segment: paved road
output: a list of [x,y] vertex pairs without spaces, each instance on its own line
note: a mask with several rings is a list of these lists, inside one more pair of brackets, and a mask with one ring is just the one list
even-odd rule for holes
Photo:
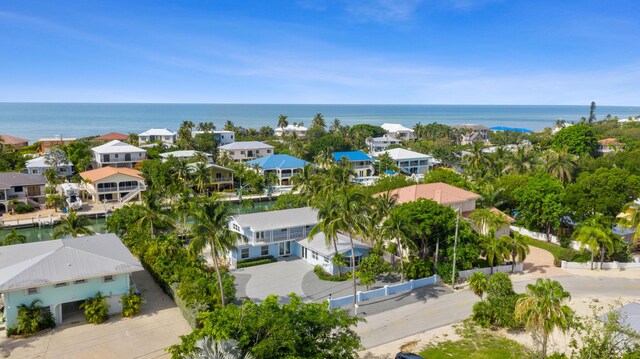
[[[362,338],[362,343],[365,348],[374,347],[412,335],[460,321],[465,319],[471,315],[473,304],[480,299],[468,290],[463,290],[450,294],[446,294],[422,303],[412,304],[365,317],[368,322],[359,324],[356,330]],[[572,276],[560,276],[551,278],[558,281],[575,297],[594,296],[601,292],[603,296],[611,297],[624,296],[640,296],[640,279],[584,277]],[[526,285],[534,281],[514,282],[514,289],[518,292],[523,292]]]

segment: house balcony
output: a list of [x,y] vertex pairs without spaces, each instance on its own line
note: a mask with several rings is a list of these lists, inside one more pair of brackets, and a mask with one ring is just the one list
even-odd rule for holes
[[372,168],[372,164],[368,163],[366,164],[352,164],[352,169],[370,169]]
[[296,240],[302,239],[307,237],[311,229],[300,228],[293,231],[287,231],[286,233],[270,234],[265,233],[264,238],[256,239],[250,238],[247,243],[254,244],[273,243],[285,241]]
[[231,177],[218,177],[220,178],[215,178],[211,181],[214,183],[231,182],[233,181],[233,178]]

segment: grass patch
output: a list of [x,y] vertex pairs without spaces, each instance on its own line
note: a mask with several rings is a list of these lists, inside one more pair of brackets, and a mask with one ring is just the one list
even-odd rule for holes
[[271,263],[278,261],[274,258],[275,257],[269,255],[264,257],[248,259],[244,260],[239,260],[237,263],[237,267],[238,269]]
[[528,245],[540,248],[550,252],[555,258],[554,264],[559,267],[561,261],[576,262],[584,261],[584,255],[583,253],[572,248],[565,248],[555,244],[541,241],[525,236],[525,241]]
[[341,275],[331,275],[326,272],[320,265],[316,265],[314,268],[314,272],[318,277],[321,280],[338,282],[345,281],[351,278],[350,274],[349,273],[345,273]]
[[462,338],[458,340],[449,340],[429,345],[420,352],[420,355],[425,358],[436,359],[449,359],[454,358],[477,359],[511,359],[530,358],[530,351],[524,346],[512,340],[506,338],[500,335],[474,326],[465,322],[462,328],[458,328],[456,331]]

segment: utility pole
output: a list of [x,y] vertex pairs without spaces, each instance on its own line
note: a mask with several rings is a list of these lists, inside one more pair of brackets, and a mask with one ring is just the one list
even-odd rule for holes
[[453,260],[452,281],[452,289],[455,285],[455,277],[456,257],[457,250],[458,234],[459,230],[460,212],[460,207],[458,207],[455,233],[454,242]]

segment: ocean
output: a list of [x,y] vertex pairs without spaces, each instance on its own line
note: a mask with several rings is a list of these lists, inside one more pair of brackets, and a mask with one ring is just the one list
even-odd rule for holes
[[[52,136],[81,137],[104,134],[110,132],[139,133],[150,128],[166,128],[177,130],[183,120],[190,120],[194,122],[212,121],[217,128],[222,128],[227,120],[231,120],[238,126],[258,128],[262,126],[276,127],[279,114],[286,114],[290,123],[295,122],[309,125],[315,113],[322,113],[328,125],[336,117],[345,125],[364,123],[379,125],[386,122],[397,123],[410,127],[419,122],[423,124],[434,122],[446,124],[474,123],[490,127],[496,126],[521,127],[536,131],[551,126],[560,118],[571,123],[589,115],[589,106],[474,105],[339,105],[321,104],[317,105],[279,104],[149,104],[63,103],[0,103],[0,132],[28,139],[32,141]],[[623,118],[640,115],[640,107],[626,106],[600,106],[596,110],[599,120],[608,114]]]

